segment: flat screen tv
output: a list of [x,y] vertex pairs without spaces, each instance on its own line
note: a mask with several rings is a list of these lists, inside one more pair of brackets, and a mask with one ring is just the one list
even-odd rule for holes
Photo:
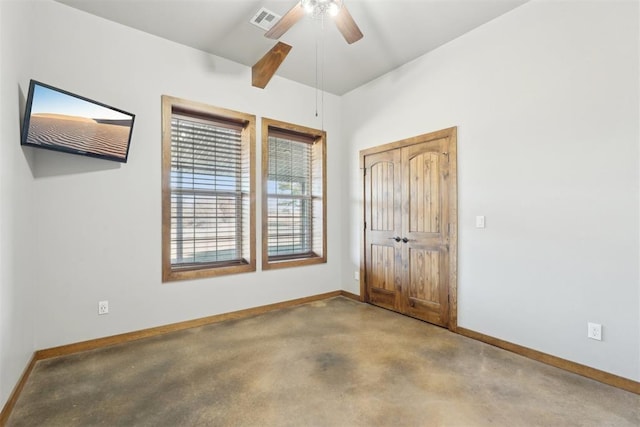
[[30,146],[126,163],[128,155],[135,115],[101,103],[31,79],[27,100],[21,138],[21,145]]

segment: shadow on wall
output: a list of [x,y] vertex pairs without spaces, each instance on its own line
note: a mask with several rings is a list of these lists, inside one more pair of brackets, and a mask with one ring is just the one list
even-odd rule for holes
[[31,169],[34,179],[66,175],[71,175],[117,169],[121,167],[120,163],[112,161],[65,153],[25,146],[22,146],[24,152],[33,151],[34,155],[33,167]]
[[[58,152],[27,146],[22,146],[26,161],[34,178],[43,178],[55,176],[79,174],[120,168],[121,164],[117,162],[77,155]],[[17,124],[20,130],[19,135],[22,135],[22,125],[24,122],[24,114],[26,106],[26,91],[18,84],[19,116],[19,123]],[[20,144],[19,140],[14,143]]]
[[[24,115],[26,104],[25,90],[24,92],[19,84],[17,85],[18,97],[19,102],[18,105],[19,112],[18,113],[18,121],[17,125],[19,130],[18,134],[20,139],[22,132],[22,126],[24,119]],[[35,171],[35,163],[33,154],[31,150],[24,150],[23,146],[23,152],[25,156],[25,160],[28,165],[30,170],[33,177],[35,177],[34,171]],[[20,140],[14,142],[17,144],[20,144]]]

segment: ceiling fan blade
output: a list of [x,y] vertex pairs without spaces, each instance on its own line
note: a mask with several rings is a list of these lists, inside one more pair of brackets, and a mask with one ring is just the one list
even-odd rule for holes
[[291,8],[272,28],[265,33],[265,37],[273,39],[278,39],[292,27],[296,23],[305,15],[304,7],[303,9],[301,2],[297,2],[296,5]]
[[252,84],[254,87],[265,88],[268,83],[286,57],[291,49],[291,46],[281,42],[278,42],[275,46],[268,51],[252,68]]
[[352,44],[364,37],[362,33],[344,4],[343,4],[338,14],[334,19],[336,25],[338,29],[348,43]]

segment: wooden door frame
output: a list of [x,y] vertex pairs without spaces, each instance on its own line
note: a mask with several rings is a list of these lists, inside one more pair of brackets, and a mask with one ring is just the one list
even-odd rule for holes
[[[420,143],[446,138],[448,143],[449,177],[449,222],[450,226],[449,237],[449,281],[448,285],[449,301],[449,330],[456,332],[458,328],[457,321],[457,255],[458,251],[457,232],[458,223],[457,202],[457,126],[409,138],[366,149],[360,151],[360,168],[363,172],[365,168],[365,156],[405,147]],[[366,218],[366,210],[363,202],[361,222],[362,229],[360,263],[360,296],[362,301],[368,301],[367,288],[367,281],[365,264],[366,250],[366,236],[364,225]],[[362,185],[362,195],[366,194],[365,181],[363,178]]]

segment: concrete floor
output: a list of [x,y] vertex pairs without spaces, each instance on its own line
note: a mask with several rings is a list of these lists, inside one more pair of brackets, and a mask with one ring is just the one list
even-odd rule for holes
[[8,422],[8,426],[348,426],[640,426],[640,396],[548,366],[398,314],[340,297],[241,320],[220,323],[93,351],[38,362],[29,379]]

